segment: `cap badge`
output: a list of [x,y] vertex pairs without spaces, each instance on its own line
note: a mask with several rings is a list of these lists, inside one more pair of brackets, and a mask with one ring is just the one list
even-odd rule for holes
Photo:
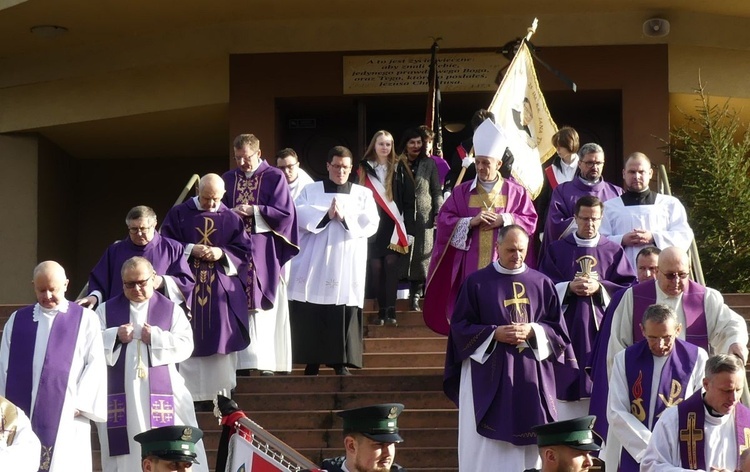
[[190,441],[192,438],[192,428],[184,428],[183,433],[181,437],[181,440],[186,441]]
[[396,418],[398,415],[398,408],[394,406],[390,408],[390,409],[388,417],[390,419]]

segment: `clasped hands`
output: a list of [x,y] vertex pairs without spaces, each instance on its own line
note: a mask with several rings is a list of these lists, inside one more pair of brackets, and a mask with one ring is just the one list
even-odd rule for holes
[[[132,323],[131,323],[121,325],[118,329],[117,334],[119,341],[123,344],[127,344],[133,341],[134,337],[133,336],[134,329]],[[141,332],[141,341],[148,345],[152,344],[151,343],[151,327],[148,323],[144,323]]]
[[494,334],[494,338],[496,341],[512,345],[518,345],[534,337],[534,331],[530,323],[514,323],[514,324],[498,326],[495,330]]
[[344,215],[342,210],[338,203],[337,199],[334,197],[331,202],[331,205],[328,210],[328,216],[330,220],[344,221]]
[[236,213],[244,217],[254,216],[254,210],[253,205],[245,204],[237,204],[239,205],[235,206],[232,210]]
[[480,230],[485,231],[490,230],[501,227],[505,224],[501,215],[489,210],[484,210],[475,216],[470,220],[470,226],[475,227],[480,226]]
[[578,296],[590,296],[597,292],[600,288],[600,285],[598,281],[587,277],[577,277],[569,283],[569,290],[573,293]]
[[223,253],[221,249],[216,247],[209,246],[201,244],[195,244],[191,251],[191,255],[199,259],[211,262],[218,261],[222,257]]
[[652,233],[650,231],[643,229],[637,228],[632,231],[624,234],[621,241],[621,246],[639,246],[644,245],[653,244],[654,241]]

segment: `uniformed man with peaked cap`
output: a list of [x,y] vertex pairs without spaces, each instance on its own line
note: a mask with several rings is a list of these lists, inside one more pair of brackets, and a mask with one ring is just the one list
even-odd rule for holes
[[203,437],[203,433],[198,427],[182,426],[165,426],[147,431],[136,435],[134,439],[141,444],[142,472],[158,472],[175,471],[184,472],[192,470],[192,464],[197,463],[196,443]]
[[[596,440],[592,430],[596,417],[591,415],[583,417],[540,425],[533,427],[532,431],[537,434],[537,442],[542,462],[541,472],[556,472],[560,471],[573,472],[587,472],[593,465],[592,452],[599,451],[600,447]],[[540,471],[538,469],[528,469],[524,472]]]
[[324,460],[321,467],[328,472],[407,472],[404,468],[394,463],[395,451],[395,444],[403,442],[403,438],[399,434],[397,422],[398,417],[404,409],[404,405],[396,403],[388,403],[341,411],[337,414],[343,419],[343,428],[345,456]]

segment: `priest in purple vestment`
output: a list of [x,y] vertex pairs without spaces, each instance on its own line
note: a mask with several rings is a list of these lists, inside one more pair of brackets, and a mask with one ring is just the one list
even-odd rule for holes
[[584,195],[592,195],[597,197],[603,202],[622,194],[622,188],[603,180],[602,173],[605,160],[603,148],[595,143],[587,143],[579,148],[578,174],[570,181],[560,184],[553,191],[544,225],[544,236],[542,240],[541,257],[551,243],[575,232],[576,224],[574,217],[574,211],[577,200]]
[[175,240],[162,236],[156,231],[157,217],[153,209],[147,206],[140,205],[133,208],[128,212],[125,220],[129,233],[128,237],[109,246],[99,261],[91,272],[88,284],[89,295],[76,302],[91,309],[107,300],[123,293],[121,273],[122,264],[132,257],[138,256],[146,258],[153,266],[156,273],[155,286],[158,292],[180,305],[189,310],[195,280],[184,253],[184,246]]
[[166,216],[162,231],[165,235],[183,243],[196,281],[191,309],[193,317],[191,321],[195,347],[191,358],[180,364],[181,370],[195,401],[206,401],[214,398],[218,390],[223,389],[229,392],[236,384],[235,370],[236,352],[245,349],[249,343],[248,324],[248,301],[246,293],[247,263],[251,244],[241,218],[220,202],[225,192],[224,181],[217,174],[207,174],[201,178],[199,185],[199,195],[171,209]]
[[[28,413],[33,430],[41,442],[40,470],[55,472],[92,471],[92,458],[90,421],[101,422],[107,418],[107,399],[106,366],[99,319],[94,312],[64,298],[68,283],[63,267],[53,261],[44,261],[34,269],[33,284],[38,303],[20,309],[13,313],[4,328],[0,348],[0,394]],[[0,467],[4,471],[12,469]]]
[[535,467],[539,460],[535,437],[531,430],[533,426],[557,420],[554,364],[566,365],[573,370],[577,369],[554,285],[547,277],[523,264],[530,237],[518,225],[509,225],[499,231],[497,244],[498,260],[470,275],[462,285],[451,322],[444,379],[444,391],[459,407],[459,470],[494,470],[502,463],[502,470],[522,470]]
[[261,159],[260,141],[253,134],[241,134],[235,138],[233,146],[235,159],[239,167],[222,175],[227,191],[222,199],[223,203],[242,218],[248,236],[252,243],[248,264],[247,290],[250,315],[250,328],[251,342],[247,352],[241,354],[238,369],[258,369],[267,373],[278,371],[291,372],[291,341],[288,306],[288,299],[283,281],[282,266],[299,252],[296,211],[284,173]]
[[[602,218],[603,202],[595,196],[587,195],[580,198],[575,206],[576,232],[552,243],[541,261],[540,271],[552,279],[557,289],[574,352],[580,365],[587,365],[606,307],[615,293],[635,282],[635,276],[622,247],[599,234],[598,229]],[[558,375],[557,379],[560,419],[571,419],[588,414],[592,383],[587,373],[582,368],[577,374],[577,378],[570,379]]]
[[502,157],[507,147],[507,140],[502,130],[488,118],[476,130],[474,135],[477,175],[475,179],[455,187],[450,197],[445,202],[438,213],[436,239],[427,276],[423,314],[427,326],[439,334],[448,335],[449,323],[460,284],[472,273],[496,260],[495,246],[499,229],[512,223],[519,226],[532,235],[536,228],[537,216],[532,201],[524,187],[512,180],[502,178],[498,171],[502,164]]
[[609,430],[606,443],[605,462],[611,470],[623,472],[638,472],[640,463],[650,440],[653,427],[665,409],[677,405],[700,388],[708,356],[704,349],[676,338],[682,327],[679,323],[675,311],[665,305],[656,304],[647,307],[640,326],[645,338],[616,355],[611,378],[611,387],[608,400],[607,417],[612,426]]

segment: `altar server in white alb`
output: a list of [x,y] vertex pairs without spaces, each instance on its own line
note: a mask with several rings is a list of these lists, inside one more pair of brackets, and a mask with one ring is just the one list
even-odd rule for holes
[[611,240],[622,245],[632,266],[636,267],[636,256],[640,250],[647,246],[657,246],[660,250],[673,245],[687,251],[693,239],[693,232],[688,223],[685,209],[679,200],[674,197],[654,192],[649,189],[649,183],[653,174],[651,162],[645,154],[637,152],[630,155],[626,160],[623,171],[624,187],[625,193],[619,197],[610,199],[605,202],[604,211],[600,232]]
[[33,431],[41,442],[40,470],[55,472],[92,471],[91,433],[90,421],[101,422],[106,420],[107,413],[106,396],[106,367],[101,336],[101,326],[96,313],[64,298],[68,283],[63,267],[55,261],[44,261],[34,269],[33,283],[38,303],[18,310],[12,314],[4,329],[0,349],[0,393],[21,409],[29,412]]
[[[102,334],[108,369],[108,422],[98,424],[103,472],[127,472],[137,470],[141,464],[140,446],[134,439],[134,435],[154,428],[178,424],[198,427],[192,397],[175,365],[188,358],[193,350],[193,335],[191,326],[182,308],[155,290],[155,271],[150,262],[142,257],[134,257],[125,261],[121,270],[124,293],[108,300],[97,309],[104,330]],[[199,464],[194,465],[193,470],[209,472],[203,442],[199,441],[196,446]]]
[[362,367],[362,316],[367,258],[367,238],[377,231],[379,220],[376,204],[370,189],[347,181],[353,166],[351,150],[337,145],[329,151],[327,160],[328,178],[305,187],[296,201],[301,249],[299,255],[292,259],[291,275],[289,285],[289,298],[292,302],[291,309],[292,352],[294,363],[307,364],[306,375],[317,375],[321,363],[332,366],[338,375],[348,375],[348,367]]

